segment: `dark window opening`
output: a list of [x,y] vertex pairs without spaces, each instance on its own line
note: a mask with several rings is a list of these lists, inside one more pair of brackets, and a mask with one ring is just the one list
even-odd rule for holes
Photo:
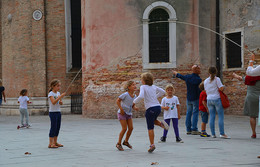
[[[155,23],[149,24],[149,63],[156,63],[169,62],[169,23],[167,22],[163,23]],[[169,17],[169,14],[163,9],[156,9],[152,11],[149,16],[149,22],[162,21],[168,21]]]
[[71,5],[71,27],[72,53],[72,68],[81,68],[82,64],[82,44],[81,46],[82,40],[81,21],[81,0],[72,0],[70,1]]
[[[230,41],[226,39],[226,56],[227,68],[240,68],[242,67],[241,54],[241,47],[238,46]],[[238,32],[234,33],[226,34],[226,37],[231,40],[240,45],[241,45],[241,32]]]

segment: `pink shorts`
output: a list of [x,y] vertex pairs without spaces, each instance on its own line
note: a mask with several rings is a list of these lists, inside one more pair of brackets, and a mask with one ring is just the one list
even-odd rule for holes
[[125,120],[132,119],[132,115],[128,115],[126,114],[122,115],[119,113],[117,113],[118,118],[119,122],[121,120]]

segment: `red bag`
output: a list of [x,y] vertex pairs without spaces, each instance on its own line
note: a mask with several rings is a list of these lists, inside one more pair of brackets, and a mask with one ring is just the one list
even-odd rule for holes
[[224,109],[230,107],[230,103],[228,99],[227,95],[220,90],[219,90],[221,101]]

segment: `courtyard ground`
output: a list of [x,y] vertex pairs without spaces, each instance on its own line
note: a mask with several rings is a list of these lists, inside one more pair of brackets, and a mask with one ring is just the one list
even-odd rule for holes
[[[218,130],[217,121],[216,126],[217,138],[203,138],[199,136],[191,135],[186,135],[185,128],[185,117],[183,116],[179,123],[180,136],[185,143],[176,143],[172,126],[171,125],[166,144],[157,142],[161,136],[163,131],[158,127],[155,128],[155,132],[156,150],[151,154],[147,152],[149,145],[145,119],[143,118],[133,119],[134,126],[134,130],[129,142],[134,146],[132,150],[126,148],[123,152],[118,151],[115,146],[121,129],[118,120],[100,120],[82,118],[80,115],[62,115],[62,125],[59,138],[59,142],[65,145],[63,148],[53,149],[48,149],[48,134],[50,123],[48,116],[31,116],[30,121],[33,126],[29,129],[23,129],[17,130],[16,128],[20,121],[19,116],[4,116],[0,115],[0,167],[7,167],[78,167],[82,166],[87,167],[100,167],[104,166],[119,167],[143,167],[150,166],[154,162],[154,166],[171,167],[196,167],[227,166],[225,167],[236,166],[242,166],[249,167],[260,166],[260,159],[256,159],[260,152],[260,128],[258,127],[257,131],[258,139],[250,139],[251,133],[248,117],[238,116],[225,116],[225,130],[226,134],[230,135],[232,139],[220,139]],[[26,151],[32,154],[26,155]],[[208,126],[206,131],[210,132]]]

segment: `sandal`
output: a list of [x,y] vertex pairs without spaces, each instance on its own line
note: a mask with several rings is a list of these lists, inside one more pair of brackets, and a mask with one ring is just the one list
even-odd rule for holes
[[124,150],[121,144],[117,143],[116,146],[119,151],[124,151]]
[[154,144],[152,145],[151,145],[148,151],[150,153],[152,153],[156,148]]
[[124,145],[131,149],[132,149],[132,147],[128,142],[124,141],[123,144]]
[[54,144],[59,147],[63,147],[63,145],[58,143]]
[[59,147],[54,144],[51,145],[50,143],[48,146],[48,148],[57,148]]

